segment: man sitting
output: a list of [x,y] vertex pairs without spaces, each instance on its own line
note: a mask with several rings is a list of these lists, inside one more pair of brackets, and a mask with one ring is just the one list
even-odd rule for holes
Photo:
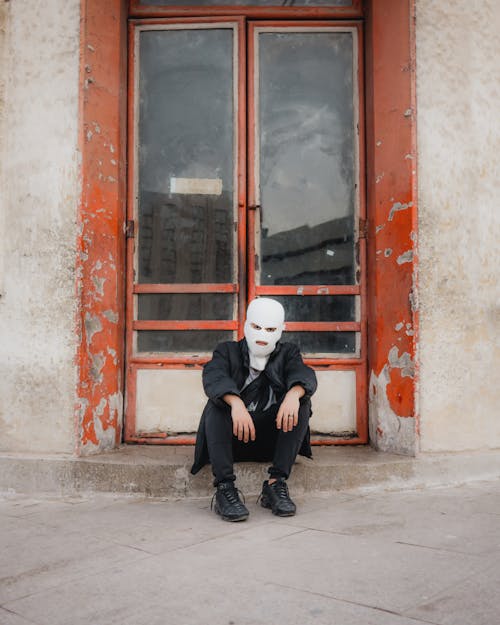
[[207,463],[211,463],[215,488],[215,512],[228,521],[242,521],[248,518],[249,512],[241,500],[235,485],[233,461],[271,461],[268,479],[262,484],[261,505],[279,516],[295,515],[296,506],[290,498],[286,481],[298,453],[311,458],[309,427],[311,412],[310,396],[315,392],[317,384],[314,371],[304,364],[297,344],[280,342],[284,326],[284,309],[280,303],[270,298],[257,298],[248,305],[243,340],[220,343],[215,350],[211,361],[206,364],[203,371],[203,385],[209,399],[203,412],[197,434],[194,463],[191,470],[194,475]]

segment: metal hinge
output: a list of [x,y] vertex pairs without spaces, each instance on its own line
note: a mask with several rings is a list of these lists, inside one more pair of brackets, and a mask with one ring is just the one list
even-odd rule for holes
[[366,239],[368,234],[368,220],[366,219],[361,219],[360,217],[359,222],[359,230],[358,228],[359,235],[359,239]]
[[125,231],[125,235],[127,239],[136,237],[135,236],[135,222],[132,220],[127,220],[126,225]]

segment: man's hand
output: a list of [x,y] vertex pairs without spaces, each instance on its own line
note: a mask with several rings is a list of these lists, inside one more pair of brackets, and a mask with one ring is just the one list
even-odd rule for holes
[[241,441],[246,443],[250,440],[254,441],[256,436],[254,423],[242,400],[237,395],[226,394],[223,399],[231,408],[231,415],[233,423],[233,434]]
[[298,416],[300,404],[300,398],[306,393],[302,386],[298,385],[291,388],[285,396],[277,414],[276,421],[277,429],[281,429],[285,432],[291,431],[298,423]]

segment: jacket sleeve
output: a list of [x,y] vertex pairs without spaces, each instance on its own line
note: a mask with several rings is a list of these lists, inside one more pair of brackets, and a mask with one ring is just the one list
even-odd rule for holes
[[219,406],[225,406],[227,405],[222,398],[224,395],[229,394],[240,396],[240,391],[235,381],[231,376],[231,369],[228,345],[227,343],[220,343],[214,351],[212,358],[204,367],[202,377],[203,384],[205,392],[209,399]]
[[285,369],[285,376],[287,391],[296,385],[301,385],[305,390],[305,396],[308,397],[312,396],[316,390],[317,384],[316,374],[312,368],[304,364],[300,351],[297,345],[293,344],[289,344],[289,354],[287,354]]

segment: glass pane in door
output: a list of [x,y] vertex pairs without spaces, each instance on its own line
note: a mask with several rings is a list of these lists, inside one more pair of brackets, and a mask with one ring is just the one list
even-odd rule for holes
[[257,126],[256,140],[259,147],[257,196],[260,206],[260,237],[256,240],[259,253],[260,283],[264,285],[325,284],[354,284],[356,271],[354,231],[356,204],[356,123],[354,73],[354,31],[328,31],[312,32],[306,27],[299,32],[275,32],[271,29],[258,32]]
[[175,28],[159,30],[141,30],[139,44],[138,201],[139,241],[137,262],[139,283],[228,283],[234,280],[234,156],[235,148],[234,111],[233,42],[234,32],[232,28]]

